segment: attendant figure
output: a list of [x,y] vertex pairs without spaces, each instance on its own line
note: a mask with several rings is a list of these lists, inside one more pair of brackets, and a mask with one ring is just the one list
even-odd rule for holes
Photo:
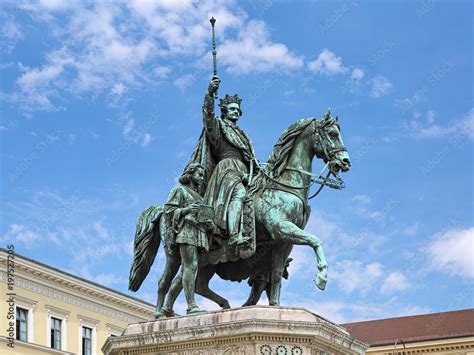
[[180,273],[173,281],[164,305],[156,314],[156,318],[174,315],[173,308],[174,303],[183,288],[188,306],[187,311],[188,314],[203,312],[196,303],[194,295],[195,291],[195,283],[198,266],[198,254],[208,252],[209,248],[208,235],[214,228],[214,223],[210,219],[199,223],[196,218],[198,213],[204,201],[198,192],[204,176],[204,169],[200,164],[194,163],[188,166],[183,174],[179,179],[180,185],[176,187],[171,191],[166,204],[164,212],[170,220],[175,237],[175,240],[171,243],[176,245],[181,258],[181,269]]

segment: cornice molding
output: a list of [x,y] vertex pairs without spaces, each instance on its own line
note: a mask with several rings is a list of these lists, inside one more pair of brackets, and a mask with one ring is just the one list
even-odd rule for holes
[[96,327],[99,325],[100,321],[96,319],[90,318],[90,317],[79,314],[78,313],[77,317],[80,323],[82,324],[82,323],[86,324],[86,323],[95,325]]
[[57,315],[61,316],[61,317],[66,319],[69,317],[70,311],[65,310],[46,304],[45,306],[46,310],[47,308],[48,314]]
[[[20,304],[26,305],[34,310],[36,307],[37,301],[33,300],[30,299],[19,295],[15,295],[14,297],[15,299],[15,303]],[[3,278],[2,279],[3,281]],[[6,281],[6,278],[5,279]]]

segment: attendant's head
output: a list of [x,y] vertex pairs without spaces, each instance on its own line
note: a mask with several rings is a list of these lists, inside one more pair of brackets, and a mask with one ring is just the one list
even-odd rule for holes
[[187,166],[185,170],[179,179],[179,182],[184,185],[195,184],[193,185],[199,186],[202,182],[204,178],[204,168],[201,164],[197,163],[192,163]]

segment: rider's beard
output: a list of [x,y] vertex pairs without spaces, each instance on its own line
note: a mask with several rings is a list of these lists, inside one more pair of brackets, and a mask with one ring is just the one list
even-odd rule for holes
[[235,123],[238,121],[239,117],[239,115],[235,114],[233,115],[228,115],[227,118],[231,121]]

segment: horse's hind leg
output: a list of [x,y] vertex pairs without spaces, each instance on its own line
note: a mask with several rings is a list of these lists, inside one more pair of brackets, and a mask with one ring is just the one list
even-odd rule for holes
[[252,285],[250,294],[247,300],[242,306],[242,307],[253,306],[251,305],[256,305],[260,299],[261,295],[266,288],[267,288],[268,282],[264,280],[256,280],[258,279],[254,280]]
[[292,249],[292,245],[287,243],[279,243],[273,247],[271,261],[272,259],[272,266],[270,288],[269,305],[274,306],[278,306],[280,303],[280,294],[282,277],[284,268],[288,257]]
[[227,300],[216,293],[209,288],[209,283],[211,279],[215,273],[215,265],[210,265],[210,264],[203,267],[199,268],[196,281],[195,288],[195,293],[196,293],[217,303],[221,308],[226,309],[231,309],[229,302]]

